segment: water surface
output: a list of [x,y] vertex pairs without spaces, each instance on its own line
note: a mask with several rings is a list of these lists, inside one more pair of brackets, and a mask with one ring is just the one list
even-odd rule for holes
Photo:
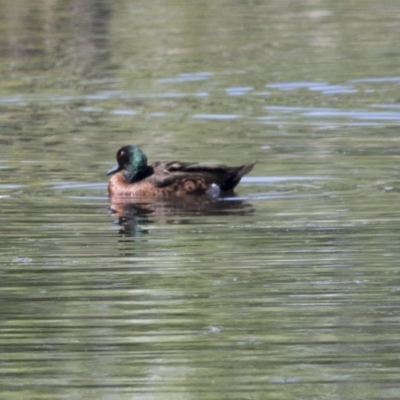
[[[398,247],[400,233],[396,206],[399,202],[399,91],[397,9],[392,2],[264,2],[214,1],[153,3],[120,1],[33,2],[0,0],[0,94],[1,310],[1,397],[9,399],[282,399],[399,399],[399,364],[397,360],[399,318]],[[238,186],[236,196],[169,202],[114,203],[107,198],[105,172],[114,164],[117,148],[130,143],[140,145],[150,160],[215,161],[236,165],[258,159],[255,169]]]

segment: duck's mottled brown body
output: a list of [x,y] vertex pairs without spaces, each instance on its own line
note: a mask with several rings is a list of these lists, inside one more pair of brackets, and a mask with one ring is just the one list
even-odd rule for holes
[[162,161],[147,165],[147,158],[137,146],[126,146],[117,151],[117,165],[107,174],[116,174],[109,179],[108,190],[110,196],[153,197],[185,196],[192,194],[203,194],[214,188],[220,191],[231,191],[239,183],[240,179],[252,169],[255,162],[236,167],[230,167],[219,164],[196,163],[166,162]]

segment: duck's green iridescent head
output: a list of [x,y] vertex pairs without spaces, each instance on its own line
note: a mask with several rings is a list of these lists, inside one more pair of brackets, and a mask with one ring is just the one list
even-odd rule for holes
[[111,169],[107,173],[107,175],[110,175],[120,171],[124,170],[124,178],[126,182],[134,182],[144,178],[147,173],[147,158],[145,154],[141,151],[139,147],[131,145],[132,146],[125,146],[119,149],[116,155],[117,160],[117,164]]

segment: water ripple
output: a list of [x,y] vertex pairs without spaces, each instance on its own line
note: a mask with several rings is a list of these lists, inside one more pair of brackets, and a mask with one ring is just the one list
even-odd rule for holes
[[194,114],[192,117],[196,119],[218,120],[231,120],[239,118],[239,115],[231,114]]
[[157,80],[158,83],[178,83],[183,82],[200,81],[208,79],[213,75],[211,72],[199,72],[195,73],[184,73],[177,75],[179,76],[169,78],[165,78]]

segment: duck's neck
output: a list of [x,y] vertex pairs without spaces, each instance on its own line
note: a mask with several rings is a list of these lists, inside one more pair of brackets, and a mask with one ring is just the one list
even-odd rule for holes
[[132,153],[130,163],[128,167],[126,167],[124,174],[124,178],[126,182],[133,183],[143,179],[148,175],[147,156],[137,147],[132,148]]

